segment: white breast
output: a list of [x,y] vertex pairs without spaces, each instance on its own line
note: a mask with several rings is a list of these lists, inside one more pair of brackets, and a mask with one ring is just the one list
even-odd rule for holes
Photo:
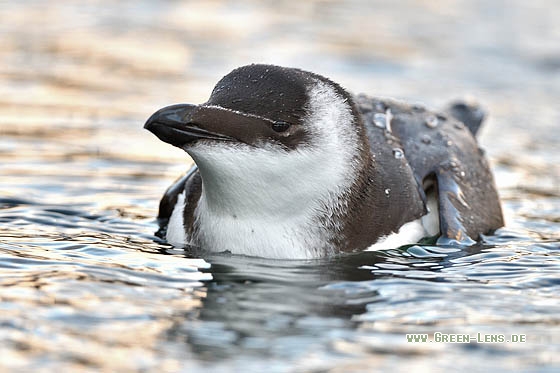
[[[340,208],[337,203],[340,190],[352,182],[344,165],[338,159],[331,159],[325,148],[317,148],[286,152],[276,152],[272,158],[269,150],[251,148],[242,146],[234,151],[214,149],[210,156],[206,150],[203,156],[195,153],[194,157],[199,167],[203,181],[203,192],[195,210],[197,237],[186,237],[183,226],[184,194],[180,195],[169,222],[167,240],[174,245],[190,241],[212,251],[228,251],[237,254],[275,258],[305,259],[324,255],[325,244],[330,240],[332,231],[318,223],[318,217],[333,213]],[[210,167],[220,163],[220,169]]]

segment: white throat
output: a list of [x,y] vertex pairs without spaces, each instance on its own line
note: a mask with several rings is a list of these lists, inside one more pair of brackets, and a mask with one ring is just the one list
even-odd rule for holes
[[293,150],[284,150],[275,145],[256,147],[241,144],[233,148],[231,144],[199,144],[187,150],[199,167],[203,182],[202,194],[195,211],[195,217],[198,227],[194,237],[184,239],[212,251],[228,251],[237,254],[275,258],[303,259],[323,256],[333,249],[329,244],[336,227],[331,226],[325,227],[321,220],[344,208],[339,202],[339,197],[349,190],[356,177],[356,169],[358,136],[352,124],[353,120],[350,105],[327,84],[318,81],[309,92],[309,111],[304,123],[311,133],[311,143]]

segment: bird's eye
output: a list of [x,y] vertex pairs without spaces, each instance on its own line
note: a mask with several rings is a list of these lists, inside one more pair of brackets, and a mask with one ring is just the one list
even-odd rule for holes
[[289,123],[282,121],[277,121],[272,124],[272,129],[276,132],[283,132],[287,130],[290,126],[290,123]]

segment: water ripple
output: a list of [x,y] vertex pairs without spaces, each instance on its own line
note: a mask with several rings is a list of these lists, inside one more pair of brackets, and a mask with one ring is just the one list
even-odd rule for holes
[[[558,104],[560,95],[558,44],[560,8],[551,2],[511,0],[507,3],[482,1],[429,2],[425,1],[373,2],[363,0],[319,2],[175,2],[163,1],[77,2],[4,2],[0,10],[0,223],[0,371],[228,371],[258,372],[327,371],[557,371],[560,367],[560,169]],[[479,139],[489,157],[503,203],[507,227],[469,247],[421,244],[377,252],[355,253],[314,261],[270,260],[173,248],[153,235],[158,201],[165,188],[191,164],[182,152],[157,141],[140,129],[150,112],[172,102],[203,102],[216,79],[244,60],[266,60],[268,55],[274,63],[302,67],[325,74],[355,91],[424,101],[432,108],[466,94],[475,94],[490,114]],[[440,333],[526,335],[527,343],[408,343],[406,333]]]

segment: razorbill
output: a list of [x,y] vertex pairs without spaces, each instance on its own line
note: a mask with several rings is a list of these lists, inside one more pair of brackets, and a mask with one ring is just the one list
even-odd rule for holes
[[488,164],[474,137],[483,119],[483,112],[475,106],[458,103],[441,112],[431,111],[419,106],[361,95],[353,96],[339,85],[322,76],[298,69],[270,65],[254,64],[235,69],[217,83],[208,101],[200,105],[180,104],[166,107],[153,114],[144,126],[161,140],[184,150],[191,156],[196,165],[168,189],[160,203],[159,214],[160,232],[172,245],[191,245],[208,250],[272,258],[303,259],[359,250],[392,248],[415,243],[423,237],[439,235],[440,241],[468,243],[504,225],[498,196]]

